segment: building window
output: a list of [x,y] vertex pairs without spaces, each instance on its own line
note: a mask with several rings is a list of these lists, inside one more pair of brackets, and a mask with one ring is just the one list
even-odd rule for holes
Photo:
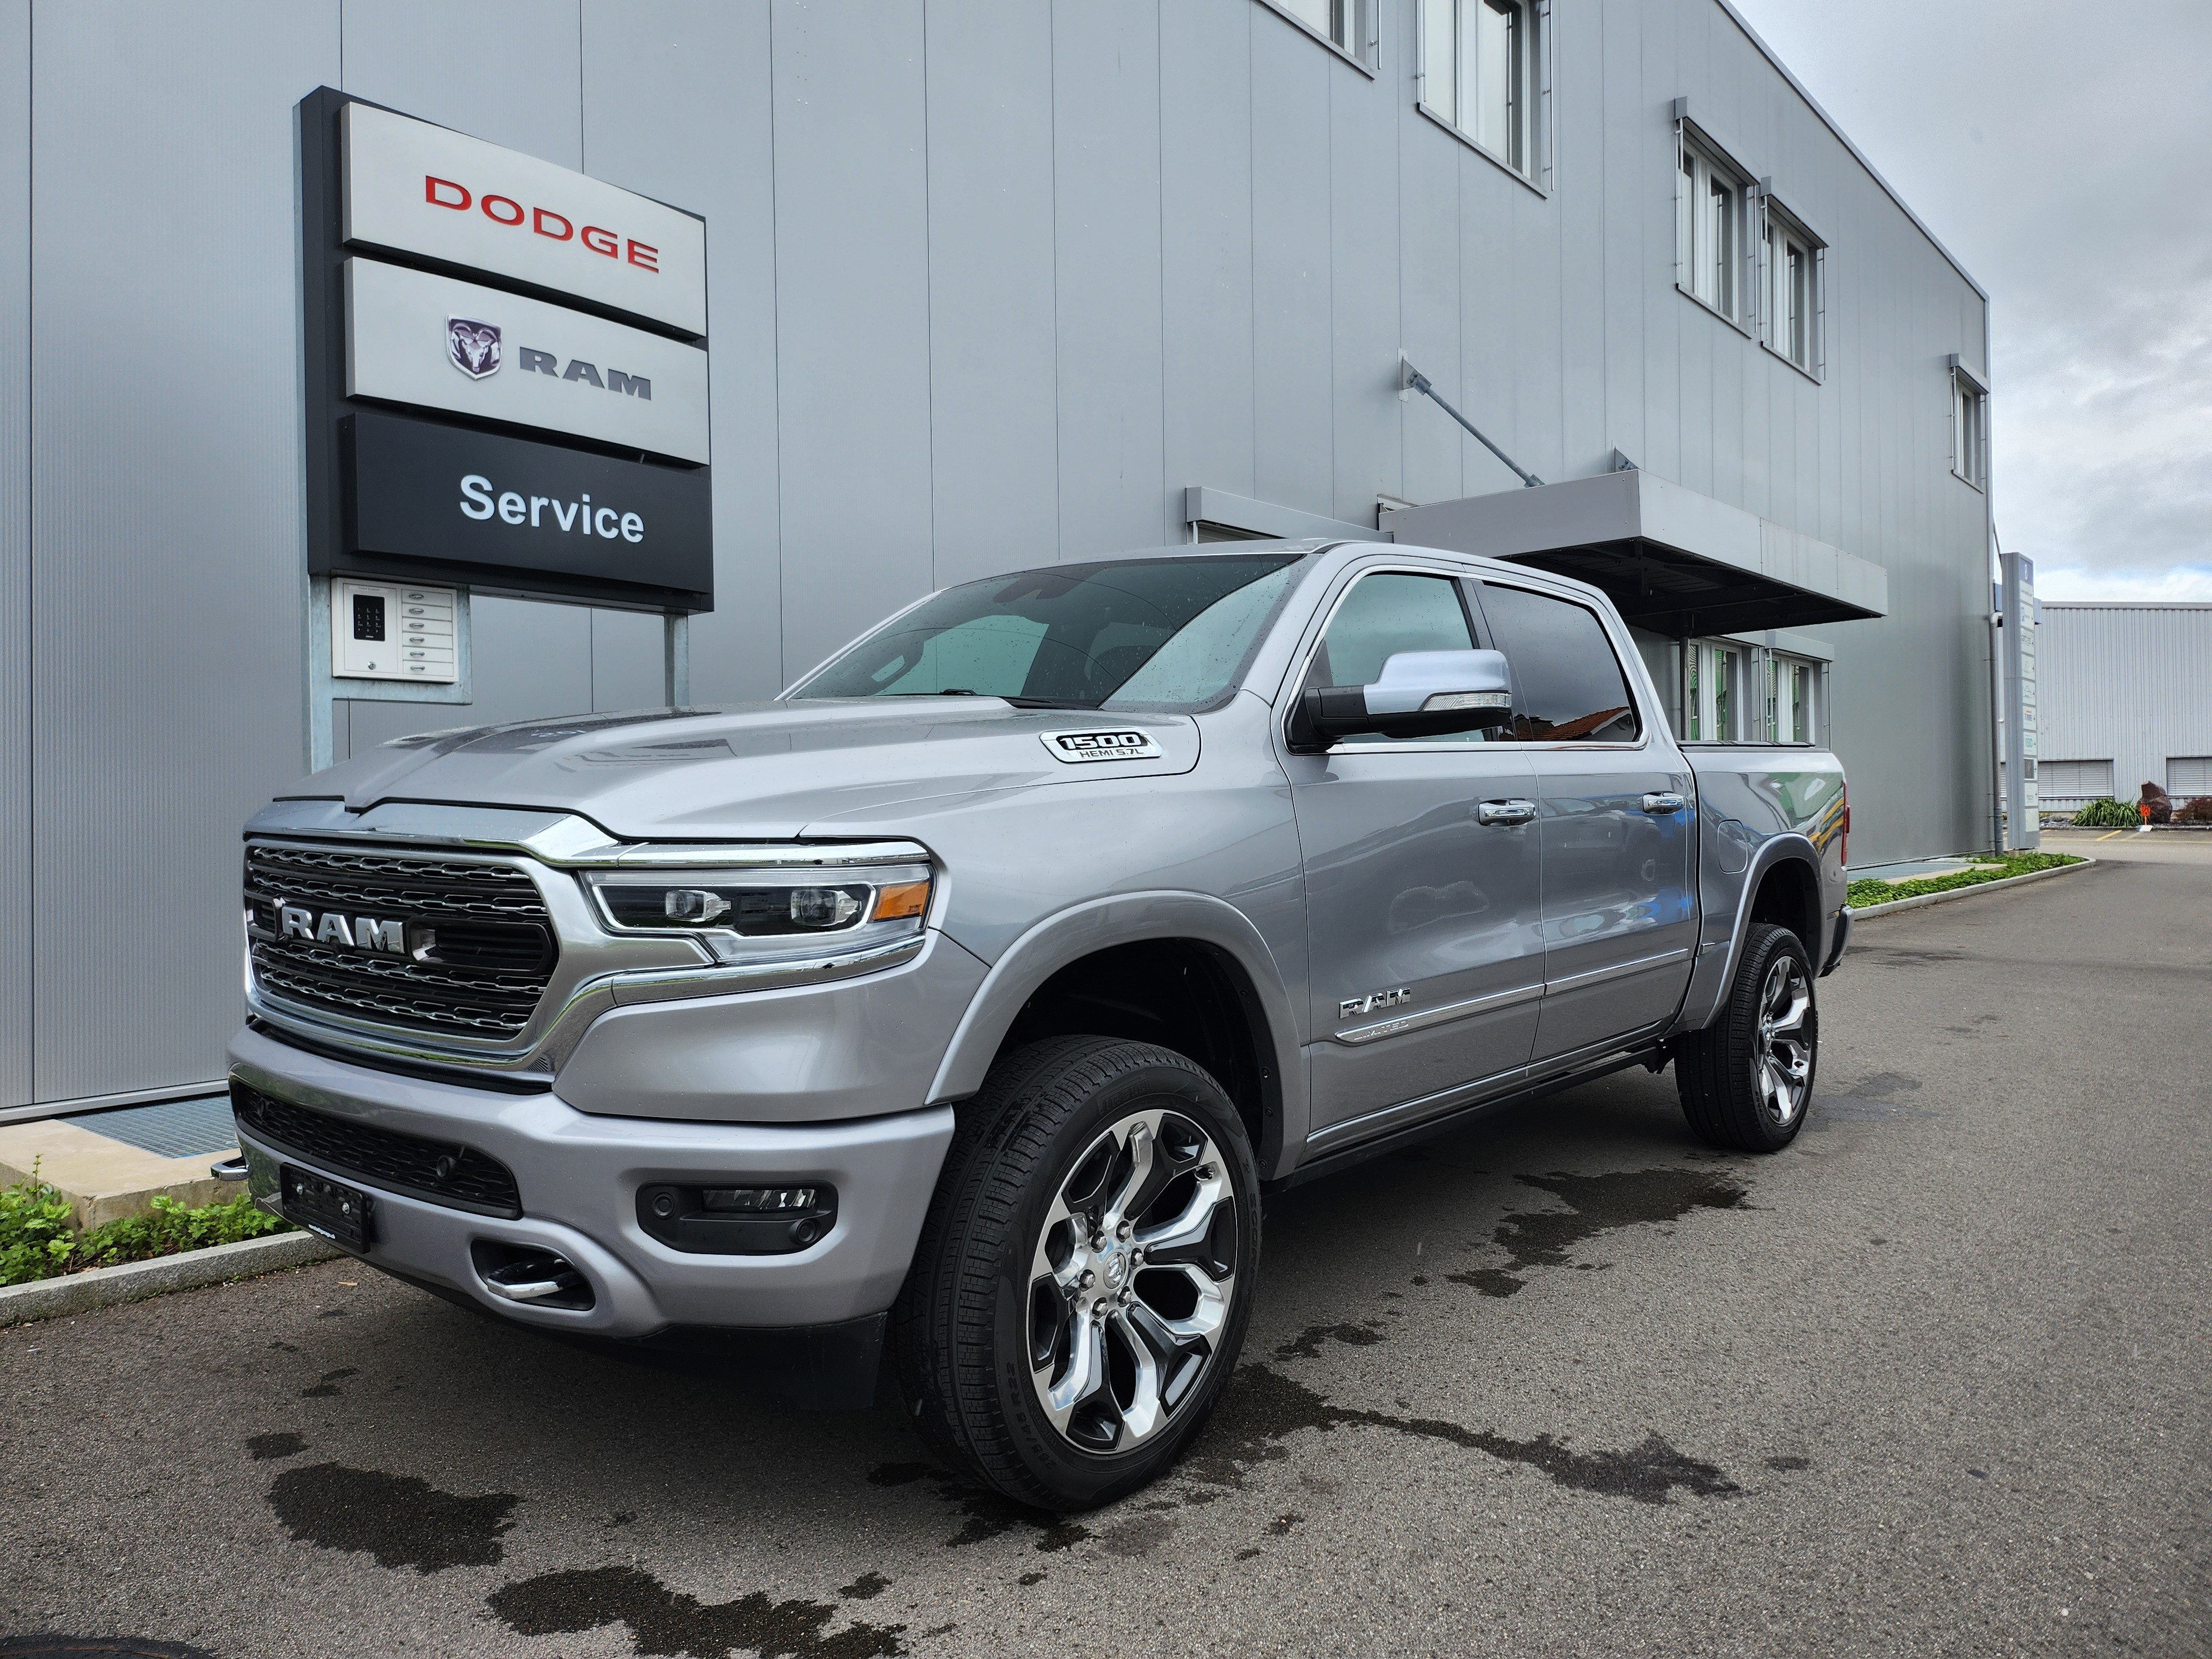
[[1986,487],[1987,472],[1986,389],[1954,358],[1951,378],[1951,431],[1952,469],[1956,476],[1979,489]]
[[[2039,797],[2045,801],[2085,802],[2113,795],[2114,763],[2111,758],[2079,760],[2040,760],[2038,769]],[[2169,775],[2174,763],[2169,760]]]
[[[2181,800],[2212,795],[2212,757],[2168,757],[2166,763],[2166,792],[2173,799]],[[2106,793],[2112,793],[2108,766]]]
[[1742,232],[1746,180],[1737,171],[1684,133],[1680,141],[1677,204],[1678,283],[1682,290],[1741,327],[1744,307],[1741,295]]
[[1378,57],[1376,24],[1376,0],[1264,0],[1266,3],[1285,15],[1371,72]]
[[1820,379],[1823,370],[1821,327],[1826,301],[1821,288],[1824,271],[1824,245],[1769,198],[1762,200],[1760,256],[1761,335],[1765,344],[1808,374]]
[[1542,76],[1542,7],[1536,0],[1422,0],[1420,106],[1512,170],[1533,180],[1539,172],[1541,133],[1538,115]]
[[1812,661],[1770,653],[1766,667],[1766,741],[1777,744],[1812,744],[1817,741],[1817,706],[1820,682],[1820,666]]
[[1690,643],[1686,672],[1685,741],[1712,743],[1741,741],[1744,689],[1747,676],[1748,648],[1732,643],[1701,641]]

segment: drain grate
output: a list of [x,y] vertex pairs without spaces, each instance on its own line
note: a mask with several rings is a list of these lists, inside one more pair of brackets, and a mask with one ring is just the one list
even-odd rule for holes
[[216,1096],[77,1115],[62,1119],[92,1133],[164,1158],[193,1158],[235,1148],[238,1143],[231,1105],[227,1095]]

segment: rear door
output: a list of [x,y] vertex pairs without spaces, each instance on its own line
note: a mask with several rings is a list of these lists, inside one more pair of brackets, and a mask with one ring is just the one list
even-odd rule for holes
[[[1321,755],[1285,755],[1305,865],[1311,966],[1313,1140],[1347,1141],[1518,1080],[1530,1054],[1543,969],[1534,772],[1526,745],[1473,732],[1441,739],[1351,738]],[[1370,684],[1395,652],[1470,648],[1481,642],[1470,591],[1450,572],[1413,566],[1364,570],[1340,593],[1297,687]]]
[[1602,1046],[1671,1017],[1684,994],[1692,964],[1698,920],[1692,885],[1695,795],[1689,768],[1665,731],[1648,728],[1607,623],[1593,606],[1559,593],[1485,578],[1480,607],[1514,677],[1515,738],[1536,775],[1540,810],[1545,986],[1532,1057],[1538,1065]]

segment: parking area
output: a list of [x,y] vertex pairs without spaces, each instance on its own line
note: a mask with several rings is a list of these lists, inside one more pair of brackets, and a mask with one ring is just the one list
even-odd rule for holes
[[931,1464],[892,1407],[838,1417],[764,1406],[708,1363],[607,1357],[491,1323],[343,1261],[2,1333],[0,1633],[137,1638],[222,1656],[915,1654],[2212,1652],[2212,836],[2128,836],[2085,848],[2104,861],[2085,874],[1870,921],[1820,995],[1825,1048],[1808,1129],[1774,1158],[1713,1155],[1686,1137],[1668,1076],[1622,1073],[1285,1196],[1267,1212],[1264,1283],[1242,1370],[1197,1452],[1155,1489],[1083,1516],[1032,1515],[963,1486]]

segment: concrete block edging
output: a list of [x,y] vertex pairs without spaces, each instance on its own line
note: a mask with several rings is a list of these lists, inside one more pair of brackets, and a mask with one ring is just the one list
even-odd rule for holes
[[2099,860],[2087,855],[2076,855],[2081,862],[2055,866],[2016,876],[1978,883],[1934,893],[1918,895],[1861,908],[1855,908],[1851,913],[1854,924],[1869,918],[1983,894],[2088,870]]
[[340,1255],[344,1252],[316,1235],[302,1230],[0,1288],[0,1327],[77,1314],[171,1291],[204,1286],[309,1264]]

